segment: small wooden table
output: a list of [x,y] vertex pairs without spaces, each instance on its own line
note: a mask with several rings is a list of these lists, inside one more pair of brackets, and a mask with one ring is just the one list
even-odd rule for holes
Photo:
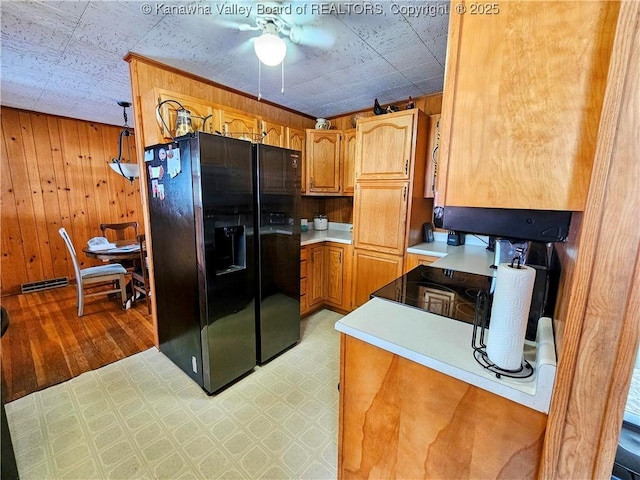
[[123,240],[114,242],[117,246],[114,248],[103,250],[91,250],[87,245],[82,249],[86,256],[90,258],[94,258],[115,263],[125,260],[138,260],[140,257],[140,248],[139,243],[135,240]]

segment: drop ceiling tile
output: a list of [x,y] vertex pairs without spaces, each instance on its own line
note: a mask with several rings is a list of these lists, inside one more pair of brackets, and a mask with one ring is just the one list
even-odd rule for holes
[[420,15],[416,16],[407,16],[407,21],[419,36],[424,40],[448,34],[447,33],[449,20],[450,2],[446,1],[435,1],[431,2],[421,2],[423,5],[415,5],[416,2],[398,2],[396,3],[412,4],[420,9]]
[[447,34],[441,36],[432,38],[425,41],[426,45],[433,54],[436,60],[444,66],[446,62],[447,38]]
[[438,62],[433,62],[429,63],[425,63],[402,71],[401,72],[410,82],[414,83],[421,82],[434,77],[442,77],[444,74],[444,69]]
[[38,97],[42,91],[43,88],[40,86],[36,87],[29,84],[29,82],[24,82],[20,79],[7,78],[3,74],[2,83],[2,105],[30,110],[34,109]]
[[400,71],[413,67],[417,65],[431,62],[438,63],[429,49],[425,45],[420,42],[417,43],[405,45],[405,47],[389,53],[385,55],[385,60],[391,65]]
[[427,79],[421,82],[415,83],[416,87],[420,89],[425,95],[433,93],[443,92],[443,77],[435,77],[433,78]]
[[[158,23],[159,19],[151,15],[143,15],[140,10],[140,3],[128,1],[102,2],[91,1],[72,35],[76,41],[85,42],[101,50],[115,53],[122,56],[135,46],[144,36],[148,30]],[[105,23],[105,17],[118,18],[117,22]]]
[[91,76],[108,76],[113,69],[122,67],[125,63],[121,55],[99,49],[91,45],[79,41],[74,38],[69,43],[69,47],[56,67],[63,69],[69,69]]
[[89,1],[76,1],[62,0],[58,1],[48,0],[45,2],[36,2],[43,5],[43,6],[53,10],[57,10],[59,15],[62,15],[74,24],[78,22],[91,2]]
[[47,8],[45,3],[35,2],[5,2],[0,3],[1,13],[0,22],[3,42],[15,42],[20,45],[26,44],[36,48],[43,48],[57,50],[64,49],[73,31],[75,21],[55,9]]

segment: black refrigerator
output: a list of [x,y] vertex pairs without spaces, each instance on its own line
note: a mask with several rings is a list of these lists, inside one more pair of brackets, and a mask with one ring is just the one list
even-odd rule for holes
[[208,393],[213,394],[253,370],[255,365],[267,361],[298,342],[300,335],[299,290],[300,213],[300,162],[298,152],[205,133],[195,133],[170,143],[146,148],[145,153],[154,284],[160,350]]

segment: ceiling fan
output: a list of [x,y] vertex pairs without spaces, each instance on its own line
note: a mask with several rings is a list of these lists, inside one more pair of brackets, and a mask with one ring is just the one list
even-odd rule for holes
[[[218,20],[218,24],[225,27],[232,28],[242,31],[261,31],[262,33],[247,40],[248,45],[252,43],[258,60],[258,99],[262,99],[261,86],[261,68],[263,64],[271,67],[281,65],[281,93],[284,93],[284,61],[289,47],[294,47],[290,59],[296,55],[295,49],[299,46],[327,49],[335,44],[335,35],[329,31],[311,24],[319,17],[302,14],[298,15],[291,13],[297,10],[294,2],[261,2],[261,8],[251,12],[245,21]],[[285,42],[286,38],[290,42]]]
[[334,34],[322,28],[316,27],[310,24],[314,20],[313,16],[288,13],[293,11],[291,2],[261,2],[261,10],[251,13],[247,21],[228,21],[220,22],[223,26],[237,29],[241,31],[262,31],[260,35],[250,38],[249,42],[253,43],[256,54],[263,64],[270,66],[279,65],[285,58],[287,51],[287,44],[284,39],[289,39],[290,45],[299,45],[326,49],[332,47],[335,41]]

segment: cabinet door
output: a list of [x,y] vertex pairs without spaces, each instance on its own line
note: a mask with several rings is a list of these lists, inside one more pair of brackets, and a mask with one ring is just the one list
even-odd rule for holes
[[345,253],[343,247],[335,244],[330,244],[325,246],[326,273],[327,287],[325,297],[326,302],[339,308],[343,306],[344,280],[344,271]]
[[[156,89],[155,93],[157,101],[155,115],[162,138],[170,141],[175,134],[177,111],[182,107],[190,112],[191,116],[192,127],[194,131],[205,131],[212,134],[214,130],[213,108],[203,100],[161,89]],[[161,103],[162,105],[159,110],[157,108]]]
[[324,300],[325,281],[324,270],[324,245],[319,245],[310,247],[309,255],[310,267],[308,270],[308,285],[307,300],[309,308],[310,308]]
[[308,282],[309,248],[305,246],[306,247],[301,247],[300,260],[300,307],[301,315],[306,314],[309,310],[307,298],[308,288]]
[[409,182],[395,181],[397,182],[358,182],[355,187],[353,220],[354,228],[354,247],[399,255],[403,255],[405,248],[406,226]]
[[258,126],[258,119],[240,112],[229,110],[221,110],[219,111],[220,119],[220,124],[224,135],[234,138],[253,141],[259,139],[261,133]]
[[337,131],[306,129],[307,194],[336,194],[340,193],[340,150],[341,132]]
[[301,161],[302,165],[301,176],[301,189],[302,193],[306,193],[306,174],[305,143],[305,130],[293,128],[288,126],[286,129],[286,148],[299,151],[301,152]]
[[420,265],[429,265],[439,259],[440,257],[421,255],[411,253],[407,253],[404,257],[404,271],[405,273],[411,270]]
[[285,127],[279,124],[263,120],[261,122],[261,132],[266,135],[262,140],[262,144],[264,144],[279,147],[286,147],[287,142],[285,136]]
[[355,179],[355,165],[356,143],[356,129],[343,130],[342,147],[342,155],[341,159],[342,163],[342,193],[345,195],[352,196],[354,191]]
[[352,290],[352,298],[351,307],[354,309],[367,302],[370,298],[370,294],[395,279],[402,275],[403,260],[403,256],[388,255],[362,250],[355,249],[353,259]]
[[357,129],[355,180],[398,179],[409,179],[412,166],[412,142],[417,110],[415,111],[406,111],[363,119],[358,122]]
[[[451,15],[443,104],[442,142],[440,148],[440,173],[447,183],[444,204],[454,206],[579,211],[584,209],[589,187],[615,29],[609,18],[617,16],[618,2],[504,2],[499,4],[499,15]],[[536,25],[536,36],[530,35],[532,25]]]
[[429,140],[427,148],[427,163],[425,177],[425,183],[424,198],[433,198],[437,187],[438,171],[438,157],[440,138],[440,114],[429,115]]

